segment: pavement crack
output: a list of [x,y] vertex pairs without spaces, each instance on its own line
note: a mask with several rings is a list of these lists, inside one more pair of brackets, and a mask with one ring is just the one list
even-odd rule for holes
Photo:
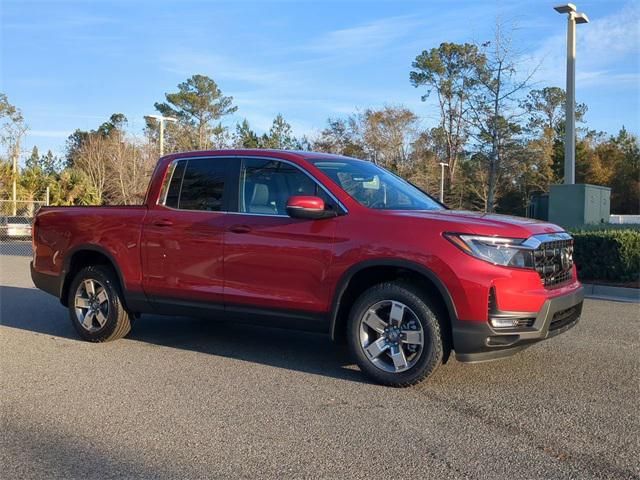
[[620,467],[602,458],[579,452],[548,447],[548,438],[546,443],[528,430],[520,427],[516,424],[502,421],[499,417],[486,415],[478,408],[465,401],[449,397],[444,398],[436,393],[425,389],[419,389],[419,394],[427,397],[431,400],[450,407],[462,415],[479,421],[491,428],[499,430],[513,436],[521,436],[526,438],[528,444],[558,461],[564,462],[579,470],[589,469],[589,473],[597,472],[600,478],[625,478],[636,479],[640,478],[635,472]]

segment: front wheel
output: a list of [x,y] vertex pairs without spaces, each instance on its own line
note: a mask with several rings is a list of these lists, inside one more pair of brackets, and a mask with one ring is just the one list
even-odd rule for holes
[[364,292],[355,302],[350,313],[347,333],[349,346],[360,369],[367,375],[380,384],[396,387],[405,387],[417,384],[432,374],[442,362],[444,348],[437,311],[423,292],[409,283],[399,282],[387,282],[372,287]]
[[131,330],[131,319],[124,307],[119,283],[112,269],[105,266],[98,265],[86,267],[79,272],[73,280],[69,289],[68,305],[70,318],[75,329],[84,340],[95,342],[103,342],[117,339],[125,336]]

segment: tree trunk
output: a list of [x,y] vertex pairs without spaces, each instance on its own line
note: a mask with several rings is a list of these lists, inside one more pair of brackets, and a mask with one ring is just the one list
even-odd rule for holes
[[498,157],[496,141],[495,136],[492,145],[492,150],[490,156],[489,164],[488,187],[487,202],[485,207],[485,211],[491,213],[494,211],[495,192],[495,188],[497,173],[497,169]]
[[12,149],[13,164],[12,175],[12,215],[15,216],[17,215],[17,192],[18,170],[18,163],[20,155],[20,137],[18,137]]
[[206,149],[205,135],[206,129],[206,120],[202,117],[199,118],[198,129],[198,150],[202,150]]
[[499,147],[499,127],[498,122],[500,110],[500,99],[501,83],[502,65],[500,62],[497,73],[495,92],[493,102],[493,118],[491,131],[492,143],[489,168],[488,183],[487,204],[485,211],[492,213],[494,210],[496,183],[500,158]]

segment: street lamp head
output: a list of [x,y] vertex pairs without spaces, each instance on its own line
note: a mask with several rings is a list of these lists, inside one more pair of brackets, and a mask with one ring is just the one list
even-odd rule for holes
[[571,3],[566,3],[568,4],[563,4],[555,6],[554,9],[555,10],[559,13],[564,14],[571,13],[576,11],[576,7],[575,5]]
[[447,163],[443,162],[439,162],[439,165],[443,167],[447,167],[450,165]]
[[577,24],[584,24],[589,23],[589,20],[586,14],[584,13],[575,13],[573,16],[576,23]]
[[177,119],[173,117],[168,117],[160,115],[145,115],[144,118],[150,118],[159,121],[177,122]]

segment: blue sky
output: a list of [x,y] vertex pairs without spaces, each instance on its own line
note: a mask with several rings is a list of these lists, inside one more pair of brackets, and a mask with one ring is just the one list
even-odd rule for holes
[[[342,1],[219,2],[215,1],[55,1],[1,0],[1,39],[0,90],[22,109],[30,129],[25,150],[34,145],[62,154],[66,137],[76,128],[93,129],[115,112],[125,113],[134,132],[142,130],[143,115],[153,112],[153,104],[191,75],[199,72],[215,79],[225,95],[233,96],[239,112],[224,122],[231,125],[245,117],[260,132],[268,128],[275,114],[282,113],[298,134],[312,135],[324,126],[327,116],[339,116],[370,107],[401,104],[417,111],[425,128],[434,125],[437,114],[432,104],[420,102],[421,92],[410,85],[408,77],[412,60],[422,51],[444,43],[490,40],[496,19],[515,25],[514,44],[526,58],[526,69],[539,65],[534,78],[538,86],[556,85],[564,87],[566,21],[551,8],[557,1]],[[588,104],[587,126],[614,134],[623,124],[634,133],[640,133],[640,1],[594,0],[578,2],[578,8],[588,14],[592,23],[578,26],[577,99]]]

